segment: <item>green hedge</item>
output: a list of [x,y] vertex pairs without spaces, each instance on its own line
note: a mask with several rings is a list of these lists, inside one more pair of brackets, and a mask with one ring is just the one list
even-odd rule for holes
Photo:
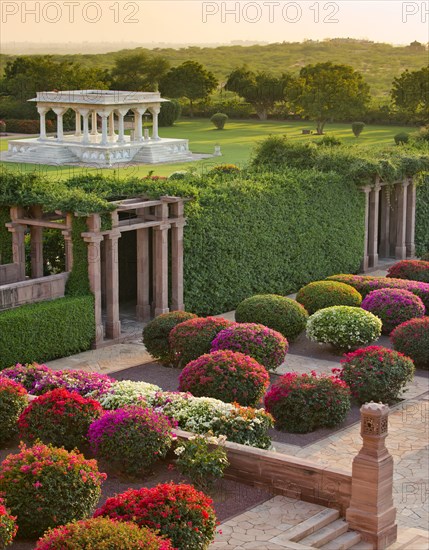
[[0,313],[0,369],[6,368],[18,362],[23,363],[36,361],[41,362],[63,357],[89,349],[94,338],[95,334],[94,303],[92,295],[85,296],[62,298],[55,300],[26,305]]
[[416,254],[418,258],[429,252],[429,171],[421,176],[417,184],[416,191],[416,211],[415,234]]

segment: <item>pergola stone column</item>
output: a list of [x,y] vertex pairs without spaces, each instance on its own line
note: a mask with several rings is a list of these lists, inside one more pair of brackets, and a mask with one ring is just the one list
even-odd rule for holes
[[168,303],[168,231],[171,226],[168,220],[168,203],[163,201],[161,205],[155,207],[156,219],[162,221],[160,225],[153,228],[154,234],[154,255],[153,259],[154,265],[154,315],[157,316],[161,314],[169,312]]
[[104,236],[100,234],[101,224],[100,214],[93,214],[87,218],[88,232],[81,235],[88,244],[88,272],[90,288],[94,296],[94,306],[96,331],[95,340],[95,347],[104,340],[104,329],[102,319],[101,283],[101,255],[100,244]]
[[93,135],[98,135],[97,122],[97,111],[95,110],[93,110],[91,116],[91,130],[90,134]]
[[[121,236],[120,230],[112,230],[105,237],[105,247],[106,301],[106,337],[112,339],[120,338],[121,333],[121,325],[119,313],[119,274],[118,251],[118,241]],[[117,214],[115,211],[116,217],[117,219]]]
[[[184,215],[184,206],[182,201],[178,202],[172,203],[170,207],[173,218],[171,221],[171,254],[172,270],[171,268],[172,284],[171,307],[172,311],[183,310],[185,309],[183,291],[184,287],[183,282],[183,229],[186,223],[183,217]],[[174,218],[178,218],[178,221],[174,221]]]
[[89,116],[90,110],[88,109],[82,109],[82,107],[79,111],[81,116],[83,117],[83,134],[82,143],[86,144],[90,142],[89,133]]
[[114,111],[112,111],[109,115],[108,124],[109,122],[109,131],[108,133],[109,137],[114,137],[116,136],[114,126]]
[[376,267],[378,263],[378,235],[379,213],[379,198],[381,186],[378,178],[377,178],[374,186],[371,190],[369,196],[369,214],[368,237],[368,263],[369,267]]
[[143,141],[143,134],[142,117],[145,112],[146,112],[146,108],[135,108],[134,110],[133,108],[134,116],[135,141]]
[[100,111],[97,113],[101,116],[102,122],[102,135],[100,144],[103,145],[107,145],[108,141],[108,118],[110,114],[109,112],[104,111]]
[[[137,269],[137,293],[136,316],[139,321],[148,321],[151,316],[150,296],[149,292],[150,286],[149,232],[149,228],[141,228],[136,230],[136,249]],[[143,220],[145,219],[146,209],[141,208],[136,211],[138,217]]]
[[366,272],[369,266],[368,249],[368,233],[369,211],[369,194],[371,190],[371,187],[367,186],[360,189],[365,193],[365,214],[364,225],[365,229],[364,236],[364,241],[363,258],[361,264],[361,271]]
[[397,205],[396,228],[396,235],[395,258],[399,260],[405,259],[407,255],[406,240],[407,214],[407,188],[411,182],[407,179],[397,185]]
[[397,539],[396,510],[393,504],[393,459],[385,445],[385,440],[388,434],[388,421],[389,407],[383,404],[371,402],[363,405],[361,409],[361,434],[363,441],[363,446],[353,461],[352,470],[352,488],[350,506],[346,512],[346,519],[351,529],[360,532],[364,540],[373,544],[376,550],[381,550],[392,544]]
[[380,203],[380,238],[379,255],[384,258],[390,257],[390,231],[391,209],[391,188],[386,185],[381,188]]
[[158,133],[158,116],[160,112],[160,107],[153,107],[149,108],[150,113],[151,111],[152,117],[152,140],[158,140],[160,139]]
[[57,141],[61,141],[64,139],[63,122],[63,117],[64,113],[69,109],[65,107],[53,107],[52,109],[57,116]]
[[46,130],[46,114],[49,110],[49,108],[41,107],[37,107],[37,110],[39,114],[40,118],[40,130],[39,141],[43,141],[47,139]]
[[13,263],[18,264],[17,280],[21,281],[25,280],[26,272],[25,267],[25,236],[26,226],[14,221],[23,217],[23,209],[20,207],[11,207],[10,212],[11,222],[7,224],[8,229],[12,234],[12,247]]
[[411,258],[415,256],[415,227],[416,205],[416,186],[412,179],[410,179],[409,184],[407,188],[407,208],[406,231],[406,237],[405,241],[406,247],[406,255]]
[[77,108],[75,111],[75,135],[76,137],[80,137],[82,134],[81,114],[79,110]]
[[[65,250],[65,268],[66,272],[71,272],[73,265],[73,250],[72,233],[72,229],[62,230],[62,234],[64,238]],[[73,215],[71,213],[67,213],[66,218],[66,222],[67,226],[71,228],[72,226]]]
[[124,118],[127,113],[129,109],[127,108],[123,108],[125,109],[117,109],[116,112],[118,116],[118,143],[124,143],[125,141],[125,133],[124,122]]
[[[30,239],[31,253],[31,277],[36,278],[43,277],[43,227],[39,226],[30,226],[30,233],[31,241]],[[41,219],[43,214],[42,207],[38,205],[32,206],[32,216],[37,219]]]

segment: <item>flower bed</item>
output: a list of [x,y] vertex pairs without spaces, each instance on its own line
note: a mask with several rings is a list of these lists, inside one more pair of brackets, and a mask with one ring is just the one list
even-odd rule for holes
[[162,390],[159,386],[152,384],[127,380],[122,381],[117,381],[113,383],[108,392],[96,398],[105,410],[112,410],[124,407],[128,405],[135,405],[142,404],[144,402],[156,392]]
[[0,373],[0,378],[5,377],[18,383],[25,387],[26,390],[33,395],[37,395],[37,386],[46,376],[54,372],[45,365],[36,363],[27,364],[23,365],[19,363],[14,366],[4,369]]
[[4,503],[4,499],[0,498],[0,547],[1,549],[5,548],[12,543],[13,540],[16,535],[18,528],[16,522],[16,517],[11,515],[9,510],[6,507]]
[[429,316],[420,318],[412,319],[403,323],[395,328],[390,335],[391,340],[395,350],[401,352],[413,360],[417,368],[429,369]]
[[390,278],[404,279],[429,283],[429,261],[417,260],[403,260],[396,263],[388,269],[387,277]]
[[0,447],[18,432],[17,423],[19,417],[21,413],[26,407],[28,402],[27,393],[23,386],[9,379],[0,377]]
[[358,291],[350,285],[334,281],[315,281],[301,288],[297,293],[296,300],[307,310],[310,315],[321,309],[333,306],[344,305],[357,307],[361,305],[362,297]]

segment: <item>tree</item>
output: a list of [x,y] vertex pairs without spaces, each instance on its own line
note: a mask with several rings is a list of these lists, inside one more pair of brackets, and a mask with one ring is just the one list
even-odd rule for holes
[[276,102],[285,100],[285,93],[287,88],[291,86],[294,80],[292,76],[287,74],[277,77],[265,72],[254,73],[244,66],[234,70],[229,76],[225,86],[225,90],[235,92],[249,103],[253,105],[258,115],[261,120],[266,120],[268,113],[274,106]]
[[299,82],[300,90],[295,102],[305,115],[317,122],[317,133],[322,134],[326,122],[330,120],[349,118],[354,118],[364,113],[370,99],[369,87],[365,82],[361,74],[348,65],[335,65],[330,62],[304,66],[300,72]]
[[391,96],[395,104],[398,109],[407,113],[417,121],[424,124],[429,122],[429,65],[416,71],[410,71],[406,70],[398,77],[394,79],[391,92]]
[[155,56],[151,57],[143,52],[135,54],[129,54],[116,58],[115,65],[111,72],[112,84],[110,88],[116,90],[145,91],[157,91],[159,82],[165,75],[169,68],[169,63],[163,56]]
[[168,97],[178,98],[183,97],[188,99],[190,103],[190,111],[192,117],[193,115],[193,101],[207,98],[212,91],[216,88],[218,82],[214,74],[206,70],[203,65],[194,61],[186,61],[180,65],[171,69],[165,76],[160,83],[160,88],[163,94]]

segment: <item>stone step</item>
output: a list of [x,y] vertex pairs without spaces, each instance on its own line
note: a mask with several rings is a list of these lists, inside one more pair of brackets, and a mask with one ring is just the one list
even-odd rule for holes
[[361,534],[354,531],[348,531],[343,534],[320,547],[323,550],[347,550],[353,547],[361,541]]
[[[329,524],[324,527],[318,529],[308,536],[299,540],[301,544],[316,548],[320,548],[327,543],[331,542],[338,537],[344,534],[348,531],[348,524],[343,519],[339,519]],[[340,550],[340,548],[336,546],[335,550]]]
[[370,543],[365,541],[360,541],[360,542],[351,547],[351,549],[349,550],[374,550],[374,546]]
[[337,510],[327,508],[316,514],[304,521],[270,540],[270,542],[280,545],[288,541],[298,542],[300,541],[309,535],[331,523],[339,518],[339,511]]

